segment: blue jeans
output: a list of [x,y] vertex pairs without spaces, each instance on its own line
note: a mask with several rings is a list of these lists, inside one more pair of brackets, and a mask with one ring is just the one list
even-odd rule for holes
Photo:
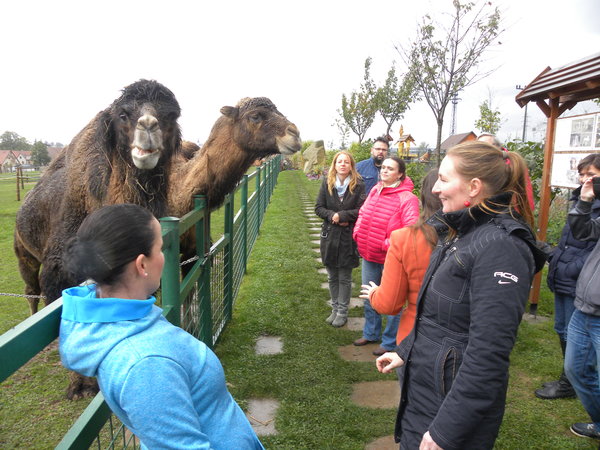
[[576,309],[573,313],[569,324],[567,336],[567,345],[565,359],[565,372],[576,392],[578,397],[597,428],[600,429],[600,387],[598,373],[598,365],[600,349],[600,316],[595,316],[583,313]]
[[561,340],[565,341],[567,338],[567,331],[571,317],[575,309],[574,304],[574,298],[570,296],[561,294],[555,294],[554,297],[555,309],[554,328]]
[[[364,306],[364,310],[365,322],[363,330],[363,337],[370,341],[377,341],[380,337],[382,325],[382,320],[381,315],[374,310],[367,299],[365,299]],[[387,350],[393,350],[396,346],[396,337],[400,318],[400,314],[396,315],[388,315],[385,329],[381,337],[381,346]],[[362,284],[369,284],[369,281],[372,281],[378,285],[380,284],[384,265],[362,259]]]

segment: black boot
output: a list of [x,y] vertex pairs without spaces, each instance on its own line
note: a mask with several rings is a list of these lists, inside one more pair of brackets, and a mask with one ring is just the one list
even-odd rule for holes
[[[544,383],[542,388],[535,391],[536,398],[544,399],[574,398],[577,396],[574,389],[563,371],[557,381]],[[566,347],[566,341],[561,339],[560,342],[564,362],[564,358]]]

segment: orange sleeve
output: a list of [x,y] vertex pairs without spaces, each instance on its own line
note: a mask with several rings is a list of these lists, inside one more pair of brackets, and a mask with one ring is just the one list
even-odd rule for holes
[[408,237],[407,229],[402,229],[392,232],[390,239],[390,247],[386,256],[380,287],[372,291],[369,300],[372,307],[380,314],[396,315],[401,311],[406,302],[408,287],[408,277],[404,267],[402,248],[404,242]]

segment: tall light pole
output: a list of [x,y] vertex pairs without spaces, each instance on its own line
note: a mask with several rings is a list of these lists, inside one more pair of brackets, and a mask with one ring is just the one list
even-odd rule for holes
[[[524,111],[523,127],[522,138],[522,142],[525,142],[526,140],[526,136],[527,116],[527,110],[528,102],[525,106]],[[516,89],[518,90],[522,90],[525,88],[520,85],[516,85]]]
[[451,130],[450,135],[452,135],[456,134],[456,119],[457,105],[460,100],[461,100],[458,96],[458,92],[456,92],[452,94],[452,113]]

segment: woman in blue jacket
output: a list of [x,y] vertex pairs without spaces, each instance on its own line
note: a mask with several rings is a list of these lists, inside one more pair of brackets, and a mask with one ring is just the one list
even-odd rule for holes
[[222,367],[216,356],[206,345],[164,318],[152,295],[159,287],[164,260],[160,225],[150,212],[137,205],[121,204],[102,208],[87,216],[67,250],[68,267],[79,280],[90,279],[96,283],[63,290],[63,308],[60,329],[60,355],[64,366],[83,375],[97,377],[100,389],[112,411],[140,440],[143,448],[246,449],[263,449],[248,420],[227,389]]

